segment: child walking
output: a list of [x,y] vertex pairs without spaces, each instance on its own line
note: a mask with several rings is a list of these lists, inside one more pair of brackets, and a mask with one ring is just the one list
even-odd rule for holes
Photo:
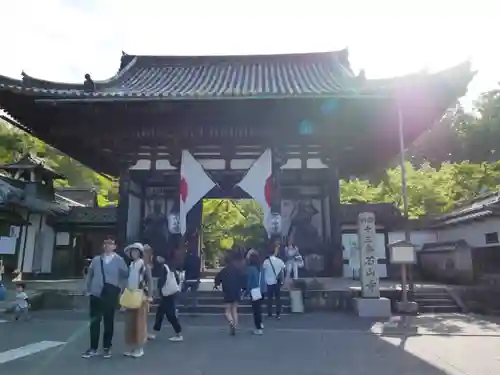
[[241,299],[242,289],[246,288],[246,276],[243,267],[243,261],[240,257],[233,255],[234,256],[229,256],[226,262],[227,265],[216,275],[214,288],[217,288],[222,285],[222,289],[225,306],[225,316],[228,322],[230,335],[235,336],[238,325],[238,306]]
[[15,321],[22,319],[23,320],[27,320],[30,318],[29,313],[29,308],[28,297],[25,291],[25,284],[16,284],[16,293],[14,310],[15,314]]

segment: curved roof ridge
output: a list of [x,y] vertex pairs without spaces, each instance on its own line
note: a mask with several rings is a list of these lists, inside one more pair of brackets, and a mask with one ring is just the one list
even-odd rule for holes
[[11,86],[18,86],[22,84],[22,80],[21,79],[17,79],[9,76],[1,75],[0,73],[0,85]]
[[322,56],[341,54],[348,54],[348,47],[338,50],[317,51],[303,52],[272,53],[246,54],[218,54],[200,55],[196,54],[192,55],[179,55],[175,54],[169,55],[159,55],[137,54],[130,54],[122,51],[122,58],[130,58],[137,57],[166,59],[173,58],[185,59],[196,58],[211,58],[215,59],[222,58],[249,58],[254,57],[258,58],[273,57],[284,57],[288,56],[295,57],[317,55],[324,55]]
[[[84,77],[82,77],[81,83],[75,82],[66,82],[43,79],[32,76],[28,74],[23,70],[21,73],[22,79],[17,79],[1,75],[0,76],[0,85],[30,88],[37,88],[49,90],[52,89],[56,90],[79,91],[84,91]],[[114,75],[107,79],[101,80],[93,80],[97,88],[100,86],[107,85],[113,83],[131,68],[135,64],[136,60],[134,57],[124,68],[120,68]]]
[[284,61],[288,60],[297,61],[303,60],[307,62],[313,60],[327,61],[330,59],[334,62],[339,63],[345,68],[352,72],[349,60],[349,51],[347,47],[341,50],[331,51],[303,52],[285,53],[259,54],[225,54],[203,55],[135,55],[122,52],[122,65],[127,65],[132,59],[136,59],[139,64],[145,64],[157,63],[161,65],[196,65],[204,63],[234,63],[240,61],[245,63],[249,63],[253,60],[260,62],[268,60],[271,61]]

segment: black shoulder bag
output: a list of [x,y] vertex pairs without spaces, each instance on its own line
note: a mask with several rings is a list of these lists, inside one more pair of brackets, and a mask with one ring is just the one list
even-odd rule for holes
[[104,299],[114,300],[118,300],[118,298],[120,294],[121,289],[119,287],[112,284],[107,283],[104,268],[103,258],[101,255],[100,259],[100,263],[103,282],[103,286],[100,297]]
[[277,284],[281,286],[283,283],[282,272],[280,272],[279,276],[276,272],[274,265],[273,265],[271,257],[269,257],[268,260],[270,264],[274,274],[276,278]]

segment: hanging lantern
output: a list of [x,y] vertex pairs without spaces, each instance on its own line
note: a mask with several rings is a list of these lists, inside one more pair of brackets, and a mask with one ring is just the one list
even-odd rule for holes
[[276,235],[281,234],[282,230],[282,218],[280,213],[271,213],[269,229],[269,233],[272,235]]
[[168,215],[168,229],[170,233],[175,234],[179,234],[180,232],[180,215],[177,213],[172,213]]

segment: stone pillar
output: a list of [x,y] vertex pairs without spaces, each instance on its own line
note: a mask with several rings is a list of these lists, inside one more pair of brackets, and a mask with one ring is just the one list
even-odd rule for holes
[[374,212],[363,212],[358,215],[358,241],[360,252],[361,276],[361,297],[354,299],[355,310],[358,316],[363,317],[387,317],[391,316],[391,301],[387,298],[380,298],[379,285],[379,280],[377,272],[377,260],[375,248],[376,225]]
[[378,265],[375,247],[376,229],[375,215],[371,212],[363,212],[358,215],[358,245],[360,250],[361,288],[363,298],[380,298],[379,285],[379,278],[377,270],[377,265]]

